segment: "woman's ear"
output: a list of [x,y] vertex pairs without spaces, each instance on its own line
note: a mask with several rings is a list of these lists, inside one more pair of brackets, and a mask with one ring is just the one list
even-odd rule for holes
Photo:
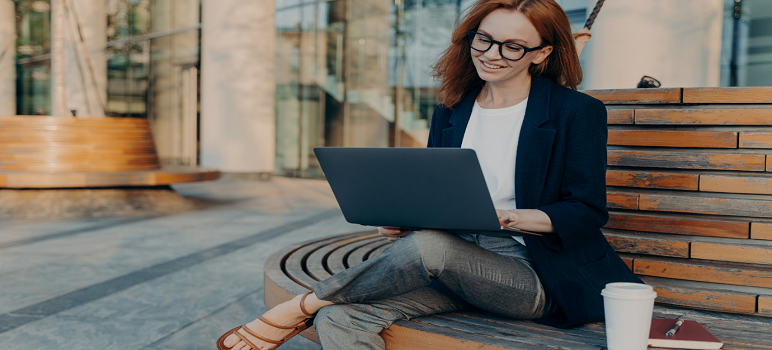
[[553,46],[547,46],[539,50],[537,55],[532,62],[532,63],[537,65],[541,63],[550,55],[553,50]]

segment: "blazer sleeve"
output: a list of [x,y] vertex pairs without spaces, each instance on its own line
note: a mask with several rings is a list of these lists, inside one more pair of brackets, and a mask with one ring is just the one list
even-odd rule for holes
[[606,191],[605,176],[607,151],[606,147],[608,134],[606,108],[600,100],[589,99],[577,112],[566,130],[565,152],[563,173],[559,191],[559,200],[555,203],[537,208],[549,216],[557,233],[552,239],[547,238],[542,241],[552,250],[561,251],[584,241],[590,235],[596,235],[599,230],[608,220],[608,211],[606,205]]

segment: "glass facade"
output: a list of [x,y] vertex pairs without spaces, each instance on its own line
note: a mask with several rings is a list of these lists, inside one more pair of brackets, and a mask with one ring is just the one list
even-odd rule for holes
[[199,98],[200,36],[201,20],[199,0],[106,0],[108,42],[106,49],[108,78],[106,115],[113,117],[149,118],[153,123],[156,144],[161,162],[167,164],[196,164],[197,151],[185,145],[197,144],[198,136],[197,128],[191,129],[188,125],[197,125],[199,118]]
[[[313,152],[315,146],[378,147],[423,147],[428,137],[430,119],[436,104],[436,82],[430,75],[432,65],[448,45],[454,24],[460,14],[474,0],[350,0],[316,1],[278,0],[276,18],[278,30],[277,143],[277,174],[314,177],[322,176]],[[585,2],[581,1],[581,7],[568,10],[574,27],[581,28],[585,19]]]
[[44,115],[49,113],[51,104],[50,87],[50,55],[51,51],[50,32],[50,1],[17,0],[15,4],[16,28],[17,35],[16,44],[16,97],[17,115]]
[[[320,178],[321,171],[313,153],[315,146],[388,147],[420,147],[425,144],[432,112],[436,105],[436,83],[430,75],[431,66],[446,47],[455,21],[474,0],[276,0],[277,53],[276,136],[276,174]],[[82,22],[106,20],[106,46],[102,54],[107,63],[107,101],[104,114],[113,117],[137,117],[152,119],[161,161],[168,164],[190,164],[196,162],[197,150],[190,146],[198,141],[201,13],[201,0],[104,0],[106,18],[81,18]],[[722,46],[720,86],[772,86],[772,8],[767,0],[742,0],[738,21],[735,17],[737,0],[724,0],[723,27]],[[17,115],[50,114],[51,0],[15,0],[16,34],[16,81],[0,83],[15,85]],[[580,30],[586,18],[588,2],[584,0],[558,0],[568,14],[573,30]]]
[[739,3],[735,0],[724,0],[724,20],[722,42],[721,86],[772,86],[772,3],[768,0],[744,0]]

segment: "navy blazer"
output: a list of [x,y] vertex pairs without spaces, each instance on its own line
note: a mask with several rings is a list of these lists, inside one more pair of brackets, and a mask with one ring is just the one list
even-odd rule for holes
[[[535,321],[563,328],[604,320],[603,300],[600,292],[609,282],[627,282],[642,283],[611,248],[600,229],[607,221],[605,177],[607,132],[606,108],[602,102],[587,95],[561,86],[546,78],[533,77],[524,119],[520,133],[516,156],[515,183],[517,209],[539,209],[549,216],[556,232],[539,237],[529,236],[524,237],[534,267],[546,291],[559,306],[553,315]],[[428,147],[460,147],[480,87],[471,91],[452,109],[439,105],[432,118]]]

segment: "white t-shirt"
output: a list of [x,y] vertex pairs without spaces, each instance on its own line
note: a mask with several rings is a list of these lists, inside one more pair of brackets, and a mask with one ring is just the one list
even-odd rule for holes
[[[476,151],[488,189],[496,209],[516,209],[515,195],[515,172],[516,156],[520,132],[525,114],[528,98],[513,106],[499,109],[484,109],[475,102],[465,133],[461,148],[470,148]],[[524,246],[525,242],[522,237],[513,237]]]

